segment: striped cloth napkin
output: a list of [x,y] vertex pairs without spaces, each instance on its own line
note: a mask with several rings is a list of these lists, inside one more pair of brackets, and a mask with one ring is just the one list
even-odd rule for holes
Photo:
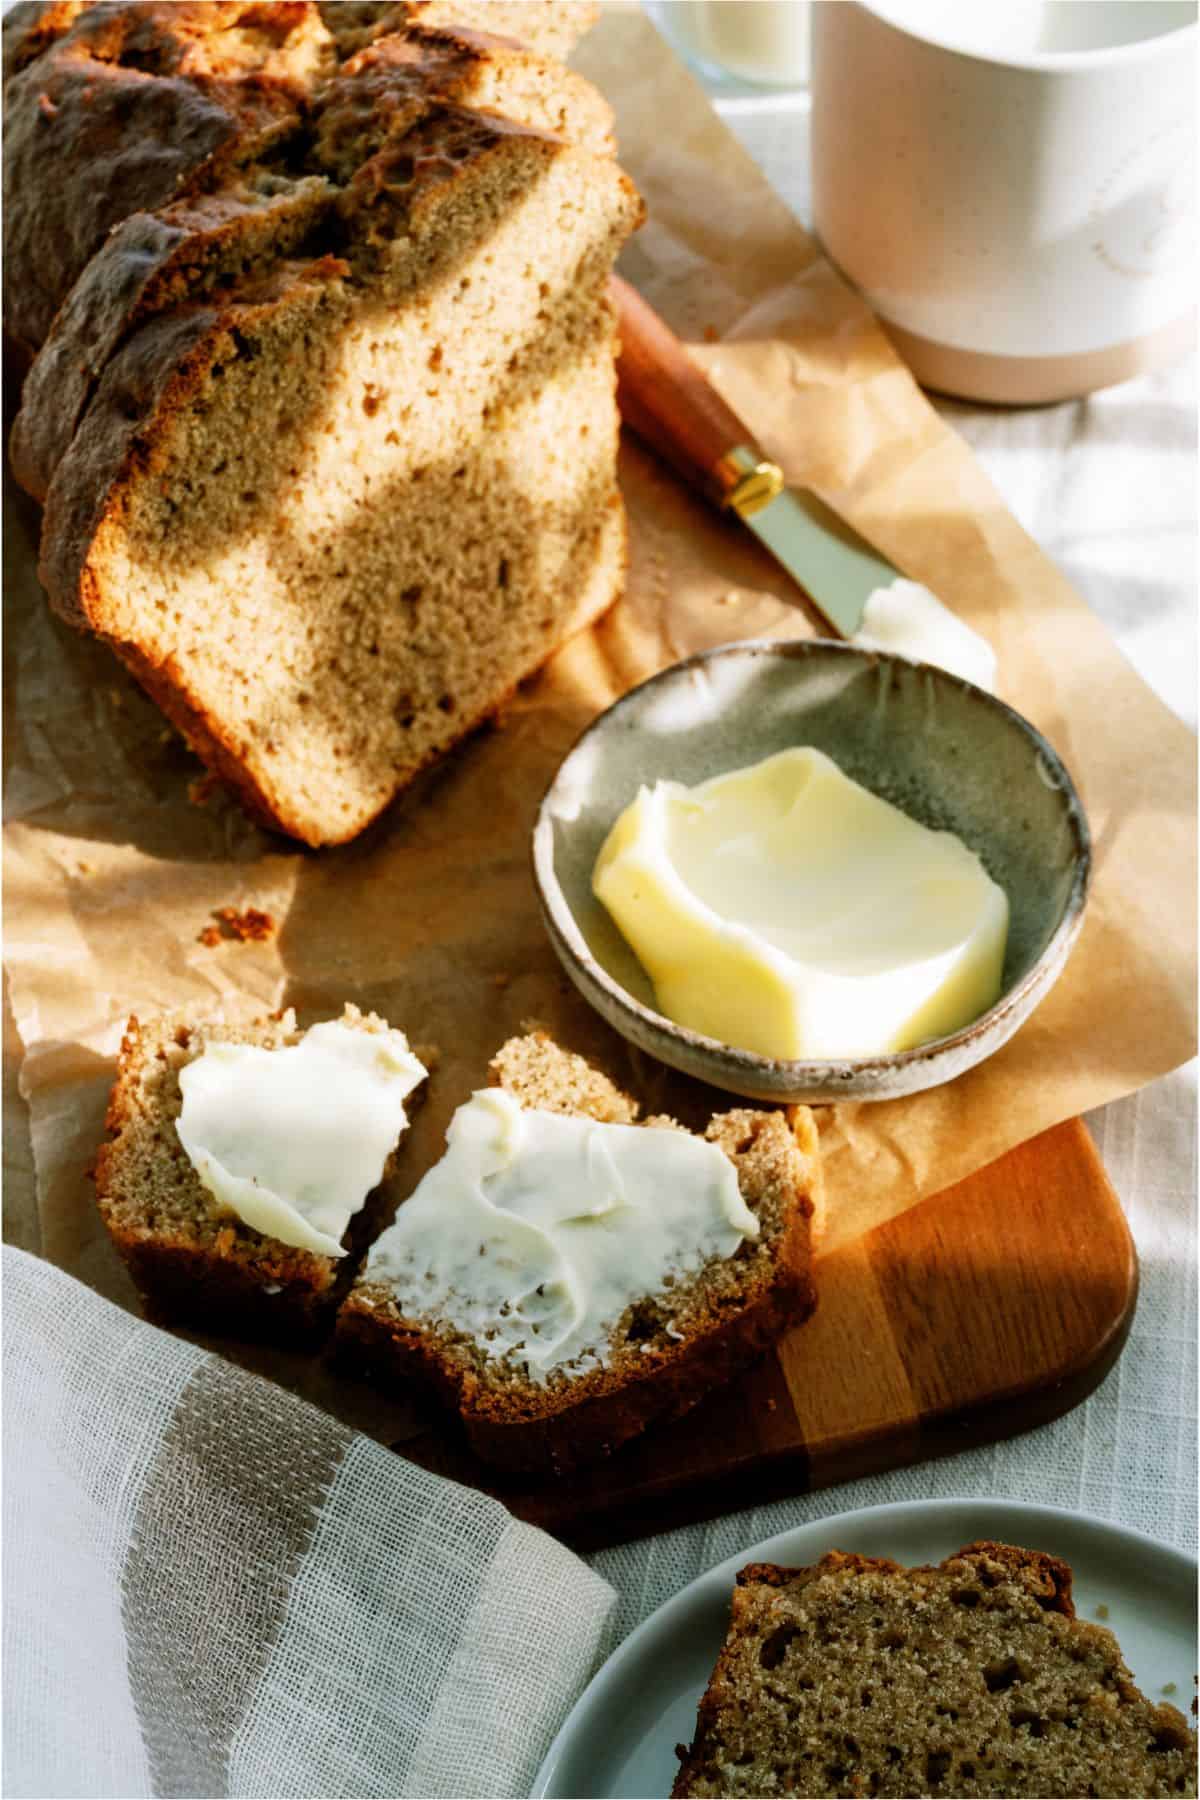
[[4,1251],[5,1427],[4,1539],[5,1659],[4,1793],[12,1800],[65,1796],[493,1796],[525,1794],[552,1736],[598,1659],[613,1591],[565,1548],[482,1495],[426,1473],[275,1386],[124,1313],[51,1265],[12,1248]]

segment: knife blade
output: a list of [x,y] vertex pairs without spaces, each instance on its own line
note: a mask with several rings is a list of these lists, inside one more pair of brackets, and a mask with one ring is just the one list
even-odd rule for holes
[[694,487],[722,508],[732,511],[791,576],[838,637],[853,638],[860,627],[870,594],[904,579],[901,572],[810,491],[787,488],[781,470],[761,453],[748,429],[714,389],[663,320],[627,282],[614,275],[611,289],[619,320],[618,402],[624,422]]

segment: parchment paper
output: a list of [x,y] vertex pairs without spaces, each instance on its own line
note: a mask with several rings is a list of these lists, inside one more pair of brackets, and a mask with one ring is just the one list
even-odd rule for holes
[[[238,1012],[286,1002],[310,1019],[352,999],[440,1048],[441,1062],[404,1153],[402,1180],[413,1183],[439,1152],[449,1114],[480,1081],[494,1047],[531,1017],[606,1065],[656,1109],[696,1121],[726,1101],[640,1058],[596,1019],[561,974],[541,927],[529,870],[529,836],[540,793],[579,731],[629,685],[698,648],[746,636],[809,636],[787,580],[739,527],[723,524],[632,442],[621,461],[632,532],[626,598],[520,693],[501,727],[467,743],[350,847],[309,854],[255,830],[226,798],[188,801],[199,767],[105,651],[50,618],[33,573],[37,509],[12,495],[6,512],[6,961],[37,1180],[31,1183],[25,1121],[10,1107],[7,1231],[114,1299],[136,1307],[132,1290],[96,1219],[84,1170],[99,1140],[112,1063],[126,1014],[189,1004]],[[697,351],[712,377],[794,481],[812,484],[911,575],[939,592],[998,649],[1000,691],[1048,735],[1077,780],[1095,836],[1095,882],[1086,927],[1061,983],[1004,1051],[950,1085],[910,1100],[820,1111],[830,1195],[829,1249],[882,1222],[1055,1123],[1129,1092],[1187,1059],[1194,1040],[1195,741],[1132,671],[1068,584],[1012,519],[962,443],[926,403],[863,305],[842,285],[647,22],[634,11],[608,13],[576,59],[616,104],[623,161],[648,199],[650,220],[626,254],[624,271]],[[221,1346],[390,1441],[411,1429],[407,1416],[297,1358]],[[281,927],[270,942],[201,944],[199,934],[225,905],[262,907]]]

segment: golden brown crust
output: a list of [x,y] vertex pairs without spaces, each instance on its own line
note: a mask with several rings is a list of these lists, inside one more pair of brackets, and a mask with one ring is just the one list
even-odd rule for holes
[[736,1586],[766,1585],[785,1588],[824,1573],[846,1574],[881,1573],[917,1578],[943,1573],[952,1561],[977,1557],[998,1565],[1034,1595],[1043,1609],[1074,1618],[1075,1611],[1071,1593],[1073,1574],[1068,1564],[1043,1552],[1031,1551],[990,1540],[976,1540],[939,1565],[924,1565],[907,1570],[891,1559],[870,1557],[835,1549],[826,1553],[818,1564],[807,1567],[760,1564],[746,1565],[736,1576]]
[[321,0],[322,17],[338,44],[339,54],[347,59],[387,35],[420,26],[451,29],[473,28],[561,59],[596,21],[600,10],[593,0],[492,0]]
[[122,343],[150,318],[200,297],[217,282],[243,281],[263,258],[288,258],[333,206],[334,192],[324,177],[265,178],[171,205],[157,213],[135,213],[116,227],[89,262],[58,313],[26,379],[9,447],[15,477],[36,498],[44,502],[56,469],[67,452],[106,367]]
[[333,45],[314,8],[301,4],[256,4],[254,0],[215,0],[210,6],[156,4],[95,6],[45,15],[11,48],[15,69],[5,87],[4,192],[6,264],[5,327],[14,339],[32,351],[45,339],[59,306],[113,226],[136,211],[152,211],[213,184],[228,170],[253,159],[297,129],[312,81],[333,67]]
[[380,38],[348,61],[323,98],[316,116],[312,155],[320,167],[345,180],[374,155],[405,138],[430,110],[431,98],[456,108],[478,109],[534,130],[556,134],[603,155],[614,150],[612,110],[588,81],[520,45],[462,28],[420,29]]

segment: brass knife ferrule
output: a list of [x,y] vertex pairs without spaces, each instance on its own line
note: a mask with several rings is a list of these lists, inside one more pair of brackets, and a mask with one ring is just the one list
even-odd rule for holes
[[736,446],[721,457],[714,467],[713,474],[723,490],[723,505],[732,509],[742,518],[749,518],[770,504],[782,491],[785,485],[782,471],[774,463],[761,459],[757,452],[747,446]]

